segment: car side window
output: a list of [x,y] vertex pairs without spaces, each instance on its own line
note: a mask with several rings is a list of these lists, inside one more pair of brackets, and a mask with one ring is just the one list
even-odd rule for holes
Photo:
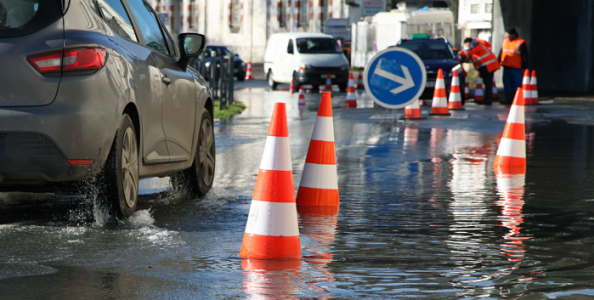
[[144,1],[140,0],[129,0],[128,2],[137,21],[146,44],[146,46],[168,55],[172,54],[171,53],[168,47],[163,33],[154,13],[152,12],[151,8],[146,5]]
[[139,42],[135,32],[128,15],[121,1],[122,0],[96,0],[102,15],[108,25],[115,33],[124,38],[132,41]]
[[287,53],[289,54],[293,54],[294,52],[294,45],[292,40],[290,38],[289,43],[287,47]]

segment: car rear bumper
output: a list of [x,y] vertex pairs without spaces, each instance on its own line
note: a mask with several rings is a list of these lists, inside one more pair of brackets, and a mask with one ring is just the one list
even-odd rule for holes
[[349,70],[334,70],[330,71],[316,70],[299,70],[298,74],[299,78],[299,84],[326,85],[326,79],[328,74],[332,76],[331,80],[333,84],[347,84],[349,77]]

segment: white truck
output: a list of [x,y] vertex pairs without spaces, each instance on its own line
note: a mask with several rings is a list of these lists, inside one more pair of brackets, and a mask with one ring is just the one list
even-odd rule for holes
[[453,14],[450,10],[444,9],[427,9],[429,10],[403,11],[394,10],[390,12],[382,12],[378,13],[372,17],[368,17],[363,21],[351,24],[351,34],[352,38],[351,49],[351,66],[356,67],[364,67],[367,63],[376,53],[396,44],[402,39],[408,38],[414,34],[419,33],[425,33],[432,37],[444,37],[453,43],[454,39],[454,23]]

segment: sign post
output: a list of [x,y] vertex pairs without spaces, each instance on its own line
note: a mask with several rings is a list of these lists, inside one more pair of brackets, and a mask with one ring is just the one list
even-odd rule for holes
[[388,109],[396,109],[403,108],[419,98],[424,90],[426,81],[426,72],[425,67],[422,61],[416,54],[409,50],[402,48],[392,47],[378,53],[370,60],[365,69],[364,76],[365,88],[368,95],[379,105]]

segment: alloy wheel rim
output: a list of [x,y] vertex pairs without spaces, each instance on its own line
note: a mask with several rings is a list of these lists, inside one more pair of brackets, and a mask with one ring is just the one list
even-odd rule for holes
[[131,128],[127,128],[124,134],[122,150],[122,161],[121,159],[124,196],[128,207],[132,207],[135,205],[138,192],[138,156],[136,138],[134,132]]
[[212,153],[212,150],[214,146],[214,136],[212,128],[212,124],[209,119],[205,119],[201,127],[201,133],[200,133],[202,137],[200,147],[200,170],[202,179],[205,185],[210,185],[214,178],[214,157]]

